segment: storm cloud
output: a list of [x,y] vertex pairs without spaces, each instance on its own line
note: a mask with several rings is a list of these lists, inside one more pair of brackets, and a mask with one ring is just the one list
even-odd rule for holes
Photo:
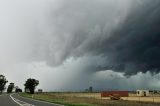
[[[39,86],[47,91],[60,90],[81,90],[87,88],[92,85],[99,90],[106,89],[135,89],[142,88],[142,89],[159,88],[158,84],[160,68],[159,64],[160,62],[160,44],[159,42],[160,38],[159,34],[160,34],[160,0],[134,0],[39,0],[35,1],[31,0],[23,1],[16,0],[14,1],[11,0],[7,1],[0,1],[0,30],[0,65],[1,73],[9,77],[9,80],[14,81],[22,86],[24,81],[28,78],[31,77],[37,78],[41,82]],[[23,80],[16,79],[17,76]],[[52,84],[47,83],[49,80]],[[118,85],[117,88],[113,85]]]
[[[95,0],[90,1],[80,0],[77,1],[73,0],[68,1],[61,1],[59,7],[54,11],[50,11],[49,20],[45,22],[48,29],[44,32],[43,32],[45,36],[42,36],[42,40],[38,46],[42,48],[37,52],[39,57],[46,61],[50,66],[54,66],[62,64],[66,60],[71,57],[80,58],[86,55],[93,56],[98,56],[102,58],[104,63],[100,64],[97,64],[92,68],[88,71],[114,70],[112,71],[123,72],[127,75],[137,74],[139,71],[144,73],[148,71],[152,73],[158,73],[160,66],[159,67],[160,58],[159,54],[160,52],[159,33],[160,23],[159,19],[160,13],[160,7],[159,9],[160,1],[156,0],[153,2],[150,0],[122,0],[118,1],[102,0],[99,1]],[[48,37],[46,37],[46,32],[48,33]]]

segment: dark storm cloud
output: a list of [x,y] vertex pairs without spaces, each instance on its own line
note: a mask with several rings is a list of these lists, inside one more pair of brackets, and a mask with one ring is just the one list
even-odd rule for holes
[[128,75],[135,74],[139,72],[145,72],[149,71],[153,73],[158,73],[160,70],[160,64],[159,66],[160,60],[160,13],[160,9],[159,4],[160,6],[160,1],[155,1],[154,3],[150,2],[147,3],[142,5],[135,10],[131,13],[129,15],[126,19],[124,23],[120,25],[120,27],[112,32],[112,36],[106,40],[99,46],[100,50],[96,51],[103,54],[109,57],[110,63],[108,67],[108,69],[112,69],[116,71],[123,71]]
[[[0,73],[6,76],[9,81],[14,81],[16,85],[23,87],[23,84],[27,78],[37,78],[40,82],[40,86],[37,88],[41,88],[47,91],[60,90],[81,90],[92,86],[96,89],[102,90],[111,89],[158,89],[159,87],[159,74],[151,75],[154,73],[159,72],[159,68],[160,54],[159,50],[160,44],[159,45],[160,21],[160,1],[158,0],[25,0],[22,1],[18,0],[8,0],[6,1],[0,1],[0,29],[1,27],[0,36],[0,69]],[[131,76],[126,78],[125,74]]]
[[[121,1],[113,0],[114,1],[106,0],[87,0],[89,1],[83,0],[72,0],[68,1],[64,0],[61,0],[61,1],[55,11],[55,9],[49,8],[50,11],[48,15],[46,15],[47,19],[44,23],[41,29],[42,34],[35,37],[35,41],[33,42],[37,42],[34,49],[32,50],[36,51],[33,53],[35,58],[37,59],[41,59],[47,61],[48,64],[52,66],[56,65],[60,65],[66,60],[71,57],[79,58],[85,55],[91,55],[98,51],[98,48],[104,43],[103,40],[108,38],[110,36],[111,30],[115,28],[118,24],[122,22],[126,16],[130,8],[130,2],[127,1],[129,0],[119,0]],[[99,51],[97,55],[101,54]]]
[[[32,57],[44,60],[51,66],[60,65],[64,62],[71,57],[77,58],[81,58],[84,56],[88,56],[91,58],[96,56],[98,57],[97,62],[87,68],[88,71],[94,72],[104,70],[113,70],[119,72],[123,72],[127,75],[131,75],[140,72],[145,72],[149,71],[153,73],[159,72],[160,68],[160,42],[159,44],[160,36],[160,1],[158,0],[153,1],[149,0],[119,0],[121,1],[113,0],[94,0],[90,1],[82,0],[74,0],[66,1],[62,0],[57,8],[53,11],[49,7],[50,11],[47,20],[43,26],[46,27],[42,30],[42,35],[46,35],[38,37],[41,39],[37,42],[38,48],[36,45],[35,53],[33,54],[37,55]],[[98,62],[101,61],[100,64]]]

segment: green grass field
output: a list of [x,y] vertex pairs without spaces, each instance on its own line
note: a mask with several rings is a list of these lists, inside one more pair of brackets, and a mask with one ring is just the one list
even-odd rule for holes
[[[30,95],[32,94],[21,93],[20,95],[24,97],[26,97],[40,100],[54,103],[61,104],[67,106],[160,106],[160,104],[156,103],[146,102],[142,102],[128,101],[120,100],[116,101],[114,100],[98,99],[90,97],[80,97],[78,96],[83,94],[81,93],[74,93],[74,95],[71,94],[73,93],[45,93]],[[89,93],[88,95],[90,95]]]

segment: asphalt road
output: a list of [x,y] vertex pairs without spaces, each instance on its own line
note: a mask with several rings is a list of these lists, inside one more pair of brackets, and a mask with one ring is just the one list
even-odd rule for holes
[[20,106],[12,100],[8,94],[2,94],[0,97],[0,106]]
[[21,97],[17,94],[2,94],[0,97],[0,106],[62,106],[60,105],[54,104],[46,102],[35,100],[22,97]]

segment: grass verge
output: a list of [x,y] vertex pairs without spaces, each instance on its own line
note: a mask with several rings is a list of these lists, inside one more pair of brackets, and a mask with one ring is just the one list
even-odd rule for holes
[[72,98],[68,98],[71,100],[65,99],[63,98],[65,97],[56,97],[52,95],[53,96],[41,94],[33,94],[33,95],[25,93],[20,93],[20,96],[34,99],[44,101],[46,102],[58,104],[66,106],[98,106],[90,103],[85,103],[75,102],[70,99]]
[[75,94],[78,96],[69,95],[71,96],[66,95],[66,93],[43,93],[31,95],[32,94],[21,93],[20,96],[31,98],[39,100],[48,102],[53,103],[59,104],[67,106],[160,106],[160,104],[156,103],[144,102],[126,101],[122,100],[117,101],[111,100],[98,99],[92,98],[82,97],[78,97],[79,93]]

